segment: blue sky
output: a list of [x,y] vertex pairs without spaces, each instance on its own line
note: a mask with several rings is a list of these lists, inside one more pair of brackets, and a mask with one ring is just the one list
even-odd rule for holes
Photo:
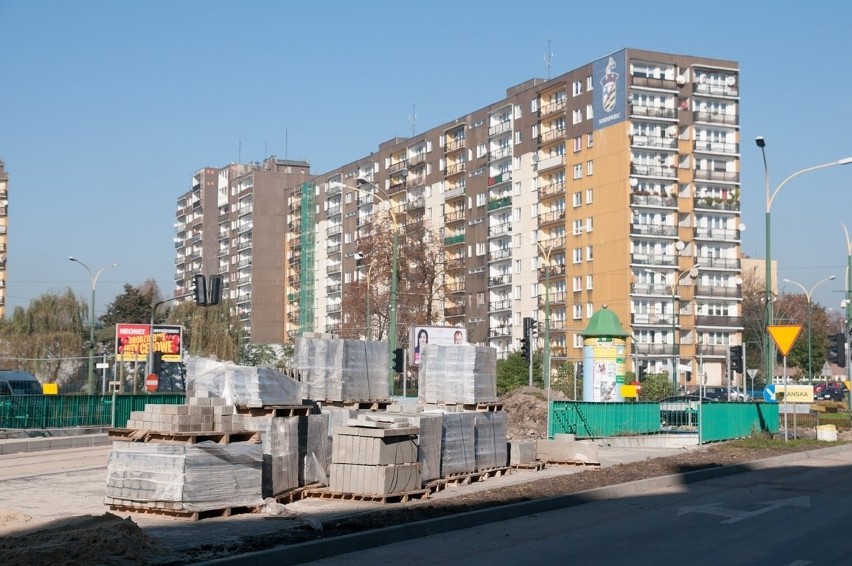
[[[772,188],[796,170],[852,155],[852,43],[849,32],[850,4],[822,1],[608,2],[449,2],[329,1],[295,2],[205,0],[122,2],[118,1],[0,0],[0,154],[10,179],[7,312],[44,293],[70,288],[88,300],[92,281],[81,266],[66,260],[72,254],[95,270],[117,262],[120,267],[103,272],[97,284],[97,314],[128,284],[138,285],[153,277],[167,296],[173,291],[175,203],[189,189],[192,174],[202,167],[261,160],[267,155],[308,160],[317,174],[374,151],[381,141],[410,134],[412,110],[420,132],[503,98],[507,88],[533,77],[547,77],[545,55],[550,49],[552,77],[624,47],[736,60],[741,66],[741,135],[743,253],[764,258],[765,190],[761,155],[753,140],[765,136]],[[772,204],[772,251],[779,264],[779,279],[790,278],[808,287],[833,273],[838,279],[818,286],[813,301],[840,310],[848,251],[841,221],[852,230],[852,169],[851,165],[806,174],[784,186]],[[781,284],[781,291],[798,292],[798,287]]]

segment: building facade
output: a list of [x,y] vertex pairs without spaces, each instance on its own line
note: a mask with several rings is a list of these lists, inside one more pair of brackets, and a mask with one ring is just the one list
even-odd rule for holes
[[[736,62],[623,49],[550,80],[534,79],[508,89],[503,99],[409,138],[395,138],[379,145],[377,151],[327,173],[307,177],[282,192],[287,199],[280,252],[284,258],[278,294],[283,306],[280,334],[287,339],[305,332],[339,332],[348,320],[341,306],[347,283],[366,277],[358,260],[360,231],[380,208],[389,208],[402,233],[424,223],[440,235],[443,251],[443,289],[437,319],[427,322],[465,327],[469,341],[494,347],[500,357],[519,349],[524,317],[533,317],[548,329],[537,336],[540,349],[547,334],[553,372],[582,359],[582,333],[593,313],[607,305],[630,331],[630,367],[643,363],[649,371],[676,371],[680,386],[723,383],[728,347],[739,343],[741,334],[739,95],[739,68]],[[178,258],[178,289],[185,288],[193,266],[187,254]],[[258,259],[236,255],[218,256],[230,268],[248,259],[257,271]],[[242,303],[248,314],[259,308],[253,284],[251,300]],[[186,208],[194,203],[193,191],[182,197]],[[238,269],[231,278],[228,286],[240,282]]]

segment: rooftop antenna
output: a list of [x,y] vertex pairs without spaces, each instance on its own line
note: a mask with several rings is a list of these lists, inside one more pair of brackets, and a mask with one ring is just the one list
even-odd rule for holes
[[238,158],[237,163],[241,163],[241,140],[239,140],[238,143]]
[[551,50],[551,41],[552,40],[548,39],[547,46],[547,52],[545,56],[544,55],[544,60],[546,64],[547,74],[548,81],[551,77],[551,67],[553,54]]
[[412,103],[412,109],[410,117],[409,115],[409,120],[411,127],[411,136],[414,137],[416,133],[416,119],[417,117],[415,111],[416,105]]
[[289,128],[285,127],[285,153],[284,157],[286,161],[288,158],[288,129]]

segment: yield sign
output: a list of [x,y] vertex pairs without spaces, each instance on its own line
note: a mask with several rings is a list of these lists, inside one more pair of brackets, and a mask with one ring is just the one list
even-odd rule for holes
[[774,325],[766,327],[783,356],[787,356],[793,344],[798,337],[801,331],[801,325]]

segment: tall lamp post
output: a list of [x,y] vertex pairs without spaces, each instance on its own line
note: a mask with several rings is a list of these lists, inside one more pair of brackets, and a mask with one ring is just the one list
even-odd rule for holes
[[813,381],[812,351],[811,328],[811,313],[812,295],[817,286],[828,281],[836,279],[836,275],[832,275],[817,282],[808,291],[801,283],[788,279],[783,279],[784,282],[793,284],[802,289],[805,294],[807,302],[807,331],[808,353],[808,375],[809,383]]
[[398,296],[397,282],[398,274],[398,239],[399,227],[398,220],[394,212],[390,197],[376,185],[372,182],[363,178],[357,178],[357,185],[368,185],[373,188],[375,192],[356,187],[346,186],[364,194],[375,196],[387,204],[393,227],[392,234],[392,270],[390,290],[391,296],[388,338],[388,374],[390,392],[391,396],[393,392],[394,372],[393,365],[394,351],[397,346],[397,318]]
[[768,384],[774,375],[774,367],[775,347],[769,336],[768,327],[773,325],[774,321],[772,298],[771,247],[771,206],[778,193],[785,184],[794,178],[808,172],[835,166],[852,163],[852,157],[847,157],[839,160],[810,167],[798,171],[785,178],[771,193],[768,166],[765,151],[766,142],[764,136],[757,136],[755,140],[756,144],[760,149],[763,157],[766,201],[765,216],[765,284],[766,318],[763,334],[763,340],[766,345],[765,349],[764,370],[764,378]]
[[852,354],[852,343],[849,342],[852,340],[852,242],[849,233],[845,224],[841,223],[844,231],[846,241],[847,251],[846,286],[845,287],[845,305],[846,311],[844,333],[847,345],[846,348],[847,361],[846,366],[846,375],[847,381],[852,380],[852,363],[849,359]]
[[[375,260],[371,260],[367,268],[366,287],[366,307],[365,330],[365,336],[367,341],[370,341],[371,337],[371,327],[370,323],[371,315],[370,303],[371,299],[371,286],[370,288],[371,272],[375,262]],[[365,255],[361,252],[356,252],[356,259],[363,260]]]
[[114,264],[100,268],[94,275],[92,271],[85,263],[72,256],[68,256],[69,261],[76,262],[85,268],[91,279],[90,327],[89,351],[88,368],[88,390],[89,394],[95,394],[94,358],[95,346],[94,332],[95,322],[95,298],[97,281],[101,273],[106,269],[118,267],[118,264]]

